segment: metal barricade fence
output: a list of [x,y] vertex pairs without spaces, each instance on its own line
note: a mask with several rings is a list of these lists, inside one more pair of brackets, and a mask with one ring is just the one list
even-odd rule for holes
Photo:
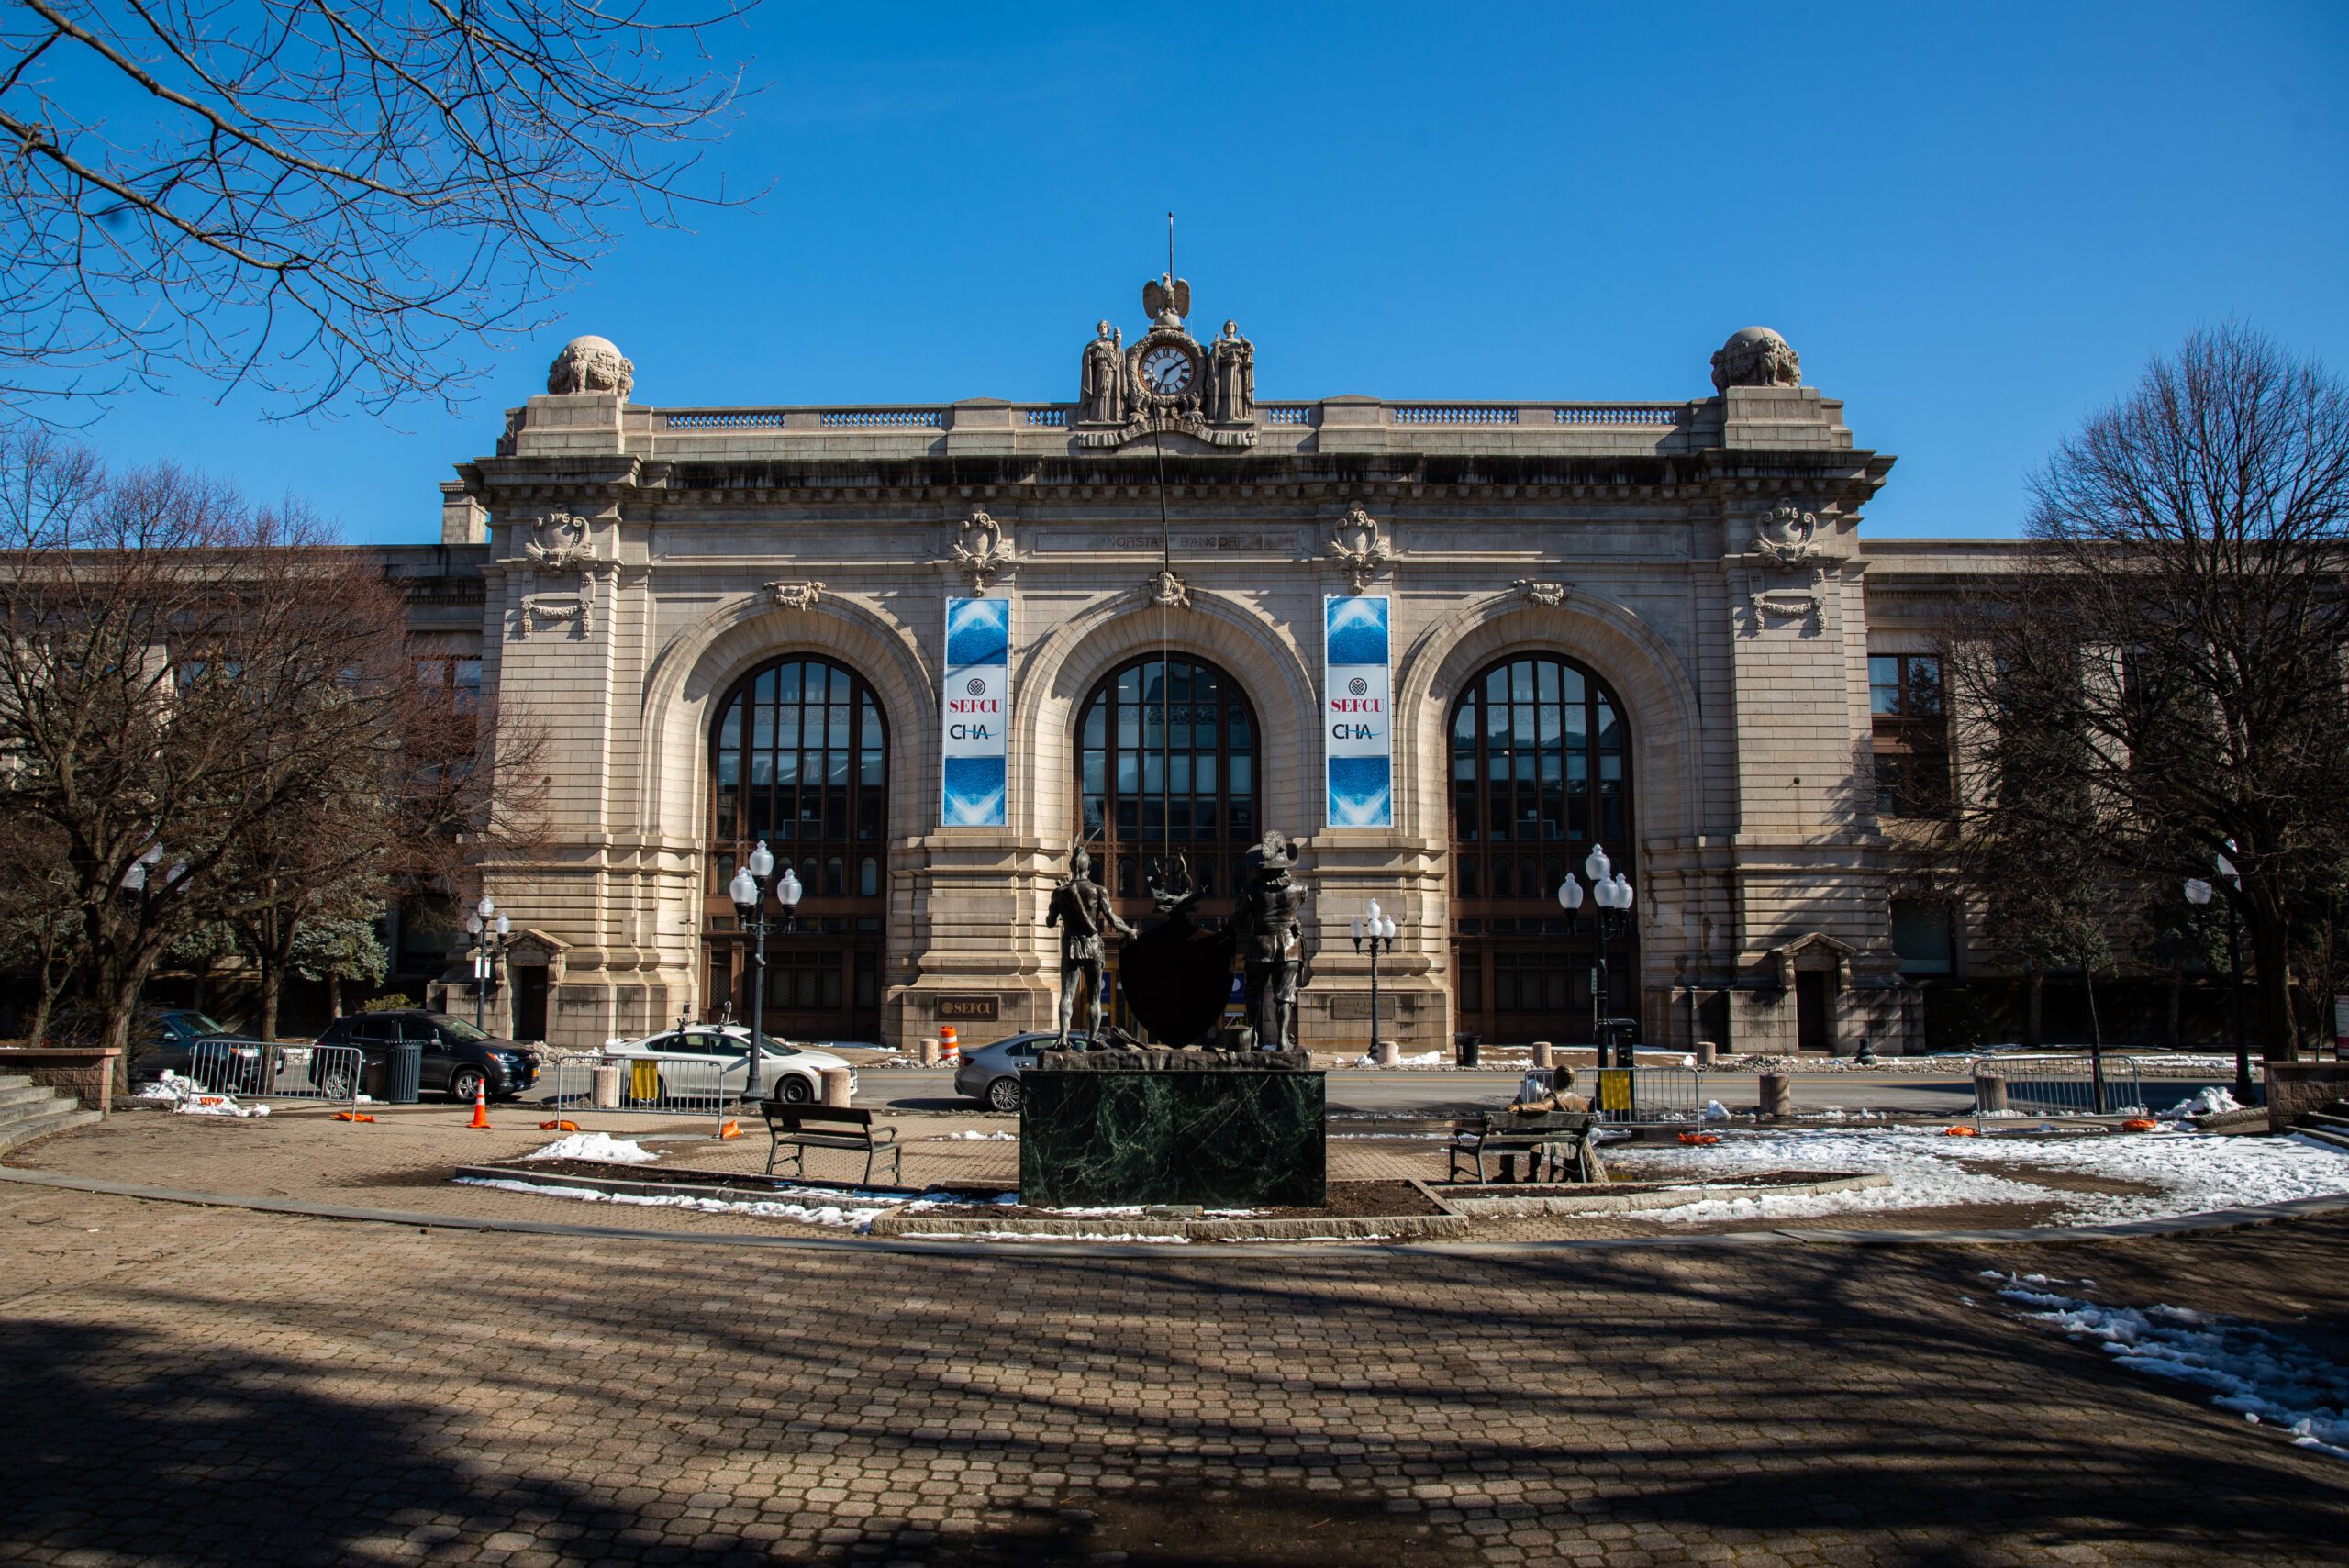
[[192,1048],[189,1075],[206,1090],[241,1099],[313,1100],[357,1105],[362,1087],[362,1054],[358,1047],[284,1045],[202,1040]]
[[[2088,1057],[2076,1055],[2009,1056],[1976,1058],[1972,1068],[1976,1085],[1976,1115],[1995,1114],[1995,1108],[1984,1106],[1979,1083],[1987,1077],[2005,1080],[2005,1110],[2015,1115],[2043,1117],[2087,1117],[2098,1115],[2094,1064]],[[2144,1083],[2147,1064],[2132,1056],[2107,1055],[2103,1062],[2103,1116],[2151,1116]],[[2150,1065],[2157,1069],[2165,1065],[2156,1061]]]
[[[726,1082],[726,1068],[740,1064],[719,1059],[683,1060],[581,1055],[564,1058],[555,1062],[548,1104],[569,1114],[599,1110],[637,1114],[721,1117],[741,1098],[741,1084]],[[599,1106],[595,1100],[595,1073],[606,1065],[618,1068],[616,1103]]]
[[1697,1120],[1704,1102],[1701,1075],[1694,1067],[1666,1067],[1600,1068],[1595,1071],[1594,1106],[1609,1121],[1626,1122]]

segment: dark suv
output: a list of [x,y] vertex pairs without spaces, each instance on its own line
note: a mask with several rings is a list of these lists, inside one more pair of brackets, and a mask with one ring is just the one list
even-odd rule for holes
[[478,1088],[494,1099],[510,1098],[535,1085],[540,1070],[538,1054],[518,1043],[487,1035],[473,1025],[454,1016],[415,1009],[353,1014],[336,1019],[316,1040],[318,1046],[356,1046],[368,1065],[387,1060],[393,1045],[410,1043],[421,1045],[420,1089],[440,1092],[460,1102],[473,1100]]

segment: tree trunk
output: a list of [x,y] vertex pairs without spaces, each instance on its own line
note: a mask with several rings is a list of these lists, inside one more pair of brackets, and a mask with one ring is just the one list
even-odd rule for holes
[[274,1041],[278,1011],[279,972],[273,953],[264,949],[258,953],[260,1021],[257,1032],[262,1041]]
[[2082,971],[2091,1032],[2091,1063],[2095,1114],[2105,1115],[2109,1108],[2103,1062],[2103,1045],[2097,1006],[2092,968],[2084,967]]
[[2262,1056],[2270,1061],[2289,1062],[2297,1056],[2289,984],[2288,934],[2282,921],[2270,918],[2254,907],[2246,911],[2245,926],[2251,940],[2254,991],[2258,1003],[2256,1018]]
[[343,978],[339,970],[330,969],[327,976],[329,1021],[341,1017],[343,1012],[342,995],[342,984]]
[[2034,1049],[2042,1044],[2042,1028],[2044,976],[2040,967],[2034,964],[2026,969],[2025,1015],[2022,1044]]
[[2171,1049],[2179,1049],[2183,1045],[2182,1022],[2182,1008],[2185,980],[2185,966],[2182,942],[2173,954],[2167,995],[2164,1036],[2165,1044]]

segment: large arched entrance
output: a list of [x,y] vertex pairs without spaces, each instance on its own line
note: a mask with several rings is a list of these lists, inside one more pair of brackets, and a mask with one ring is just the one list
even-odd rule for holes
[[[1207,661],[1181,654],[1155,653],[1128,661],[1097,682],[1078,711],[1075,740],[1079,811],[1075,831],[1093,854],[1096,873],[1121,917],[1138,926],[1155,911],[1146,887],[1150,861],[1182,857],[1203,895],[1195,917],[1204,926],[1218,922],[1241,876],[1241,859],[1261,837],[1259,730],[1252,706],[1238,682]],[[1112,1010],[1120,1025],[1133,1027],[1119,1003]]]
[[886,890],[886,730],[879,704],[866,682],[844,665],[814,655],[792,655],[763,664],[741,678],[718,706],[711,737],[711,852],[705,914],[711,1013],[730,999],[737,1018],[748,1018],[751,964],[727,889],[741,856],[763,839],[781,867],[790,863],[804,887],[796,932],[769,934],[764,1018],[769,1032],[802,1039],[878,1041]]
[[[1570,936],[1555,895],[1569,869],[1578,877],[1594,841],[1604,845],[1614,864],[1636,881],[1628,735],[1620,702],[1596,675],[1571,660],[1547,652],[1504,657],[1480,672],[1456,700],[1448,728],[1452,802],[1452,905],[1457,1027],[1497,1042],[1590,1042],[1595,1037],[1593,999],[1597,951],[1586,903],[1580,934]],[[1610,1015],[1636,1013],[1636,939],[1609,942]]]

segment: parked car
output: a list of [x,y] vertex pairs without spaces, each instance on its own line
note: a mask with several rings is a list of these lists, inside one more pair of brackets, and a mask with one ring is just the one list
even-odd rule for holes
[[[206,1087],[217,1090],[254,1076],[267,1053],[283,1049],[236,1034],[199,1011],[174,1009],[142,1015],[133,1021],[134,1039],[144,1037],[145,1048],[132,1059],[128,1075],[134,1084],[159,1080],[165,1072],[206,1080]],[[220,1049],[204,1052],[203,1073],[197,1073],[197,1046],[209,1041]]]
[[[607,1043],[604,1051],[606,1058],[686,1063],[721,1062],[717,1080],[727,1092],[739,1095],[747,1089],[750,1029],[739,1024],[693,1026],[665,1031],[633,1041]],[[793,1104],[813,1103],[820,1095],[822,1071],[850,1066],[845,1060],[827,1052],[798,1046],[762,1034],[761,1083],[763,1096]],[[696,1094],[706,1074],[677,1074],[677,1092]],[[857,1081],[852,1069],[850,1083],[852,1094]],[[663,1095],[671,1092],[664,1080]]]
[[[1017,1113],[1023,1103],[1019,1073],[1035,1065],[1038,1050],[1051,1048],[1057,1038],[1055,1033],[1025,1033],[963,1051],[954,1081],[955,1092],[1003,1113]],[[1068,1039],[1076,1049],[1084,1049],[1090,1037],[1082,1031],[1072,1031]]]
[[[495,1099],[511,1098],[537,1084],[541,1062],[537,1052],[515,1041],[491,1036],[471,1023],[454,1016],[420,1010],[391,1010],[339,1017],[317,1040],[317,1047],[358,1047],[364,1065],[386,1062],[394,1045],[414,1043],[421,1046],[419,1088],[442,1093],[457,1102],[472,1101],[479,1091]],[[322,1067],[315,1060],[311,1071],[315,1081]]]

